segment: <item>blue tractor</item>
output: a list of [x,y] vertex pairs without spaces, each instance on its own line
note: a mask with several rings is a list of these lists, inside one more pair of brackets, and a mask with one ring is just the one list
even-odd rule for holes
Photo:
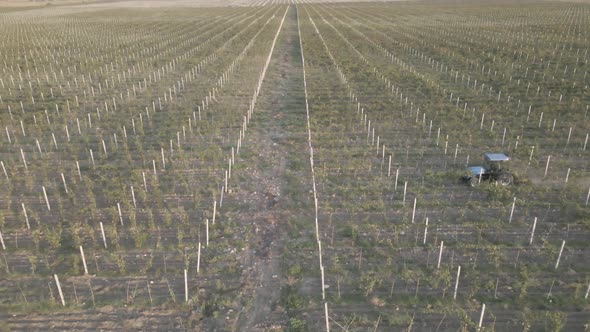
[[506,169],[502,167],[504,163],[511,159],[503,153],[487,153],[482,156],[484,156],[484,161],[483,166],[476,166],[468,167],[467,174],[463,176],[463,180],[472,186],[475,186],[481,183],[481,181],[492,181],[502,185],[511,185],[514,181],[514,176]]

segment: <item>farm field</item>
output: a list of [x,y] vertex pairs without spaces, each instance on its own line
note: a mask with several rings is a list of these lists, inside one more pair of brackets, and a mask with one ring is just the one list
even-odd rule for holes
[[[65,4],[35,8],[0,7],[0,331],[63,330],[290,331],[590,331],[590,125],[589,54],[590,4],[554,2],[488,3],[229,1],[220,4],[173,2]],[[509,186],[483,181],[472,186],[460,180],[468,166],[480,165],[484,152],[506,152],[515,181]]]

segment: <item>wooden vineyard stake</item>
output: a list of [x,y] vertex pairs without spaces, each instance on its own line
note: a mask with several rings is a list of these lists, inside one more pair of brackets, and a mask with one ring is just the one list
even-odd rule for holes
[[82,181],[82,177],[80,168],[79,161],[76,160],[76,166],[79,177],[79,181]]
[[555,280],[553,280],[549,290],[547,294],[546,300],[550,300],[549,299],[552,295],[552,290],[554,286],[555,282]]
[[325,284],[325,280],[324,267],[320,265],[321,282],[322,292],[322,300],[326,301],[325,300],[325,288],[326,290]]
[[213,213],[212,220],[212,224],[215,225],[216,216],[217,202],[218,201],[214,200],[213,207]]
[[497,299],[497,293],[499,281],[499,278],[496,278],[495,288],[494,293],[494,299]]
[[535,217],[534,220],[531,232],[529,243],[529,245],[532,245],[534,234],[537,222],[537,217]]
[[516,197],[513,198],[513,203],[511,209],[509,220],[509,223],[513,222],[512,221],[515,208],[516,201]]
[[404,186],[403,197],[402,203],[405,207],[406,196],[407,190],[407,181],[404,182]]
[[23,211],[23,215],[24,215],[27,228],[28,229],[30,229],[30,225],[28,216],[24,203],[21,202],[21,206]]
[[210,246],[209,245],[209,219],[206,219],[206,227],[205,231],[206,243],[206,247]]
[[154,304],[153,303],[152,295],[151,294],[150,281],[148,280],[146,281],[147,285],[148,296],[150,301],[150,305]]
[[428,216],[425,221],[425,226],[423,240],[423,245],[427,244],[426,243],[428,230],[428,223],[429,221]]
[[232,167],[232,161],[230,157],[228,160],[228,179],[231,179]]
[[483,129],[483,121],[485,118],[486,114],[484,113],[482,113],[481,116],[481,121],[479,125],[479,128],[480,130]]
[[444,247],[444,241],[441,241],[440,246],[438,260],[437,265],[437,269],[440,268],[441,261],[443,249]]
[[130,186],[130,189],[131,191],[133,204],[135,209],[137,208],[136,201],[136,199],[133,186]]
[[557,269],[559,265],[562,254],[564,249],[565,243],[567,241],[563,240],[562,239],[562,243],[558,256],[555,266],[555,269]]
[[57,274],[54,274],[54,278],[57,286],[59,295],[61,300],[62,306],[66,307],[65,306],[65,301],[61,287]]
[[4,161],[0,161],[0,166],[1,164],[2,169],[7,181],[9,181],[9,177],[8,176],[7,171],[3,162]]
[[63,173],[61,173],[61,177],[63,184],[65,193],[67,194],[68,192],[68,188],[66,182],[65,177]]
[[572,133],[573,127],[570,127],[569,130],[567,139],[566,144],[564,150],[567,149],[567,148],[569,145]]
[[104,248],[106,249],[107,247],[107,245],[105,233],[104,229],[103,224],[101,221],[99,224],[100,225],[101,233],[103,241]]
[[223,188],[224,187],[226,192],[227,192],[228,184],[228,172],[229,171],[225,170],[224,179],[224,184]]
[[392,155],[389,155],[388,168],[387,176],[390,177],[391,175],[391,167],[392,159]]
[[328,303],[326,302],[324,302],[324,312],[325,316],[326,332],[329,332],[330,330],[329,320]]
[[547,175],[550,162],[551,157],[550,154],[547,158],[544,174],[544,177],[548,176]]
[[485,303],[481,305],[483,306],[482,307],[480,316],[478,326],[478,331],[481,330],[483,322],[483,320],[485,312],[485,307],[486,307]]
[[95,168],[95,161],[92,149],[89,149],[89,153],[91,160],[93,168],[94,166]]
[[11,138],[10,133],[7,126],[6,125],[5,129],[9,145],[10,144],[12,144],[12,142]]
[[197,275],[200,271],[200,267],[201,255],[201,242],[198,242],[197,259]]
[[35,138],[36,145],[38,149],[39,153],[41,156],[43,155],[42,150],[40,146],[40,144],[38,140],[36,139]]
[[122,226],[124,226],[123,221],[122,213],[120,204],[121,203],[117,202],[117,206],[118,214],[121,225]]
[[79,247],[81,257],[82,259],[84,269],[85,273],[83,274],[87,275],[89,274],[88,271],[87,265],[84,252],[82,246]]
[[105,142],[106,141],[102,140],[102,146],[105,154],[105,158],[108,158],[108,155]]
[[6,250],[5,242],[4,241],[1,231],[0,232],[0,245],[1,245],[3,250]]
[[184,269],[184,279],[185,297],[185,302],[188,302],[189,298],[188,297],[188,280],[187,269]]
[[51,209],[47,194],[45,186],[42,186],[42,189],[44,197],[48,211],[51,211]]
[[416,197],[414,198],[413,209],[411,222],[414,223],[416,210],[417,199]]
[[459,282],[460,274],[461,270],[461,266],[459,265],[457,270],[456,281],[454,289],[453,299],[455,300],[457,295],[457,293]]

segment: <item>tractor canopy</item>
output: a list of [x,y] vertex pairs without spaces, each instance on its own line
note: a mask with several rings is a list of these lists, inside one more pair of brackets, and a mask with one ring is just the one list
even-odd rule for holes
[[483,155],[486,161],[498,162],[499,161],[507,161],[511,159],[506,155],[502,153],[487,153]]

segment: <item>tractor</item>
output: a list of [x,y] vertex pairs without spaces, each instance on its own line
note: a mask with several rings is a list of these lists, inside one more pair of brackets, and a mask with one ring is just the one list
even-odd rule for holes
[[467,174],[463,176],[463,180],[472,186],[476,186],[483,181],[492,181],[505,186],[513,184],[514,176],[504,168],[502,167],[504,163],[511,159],[503,153],[487,153],[483,155],[484,159],[483,166],[476,166],[468,167]]

